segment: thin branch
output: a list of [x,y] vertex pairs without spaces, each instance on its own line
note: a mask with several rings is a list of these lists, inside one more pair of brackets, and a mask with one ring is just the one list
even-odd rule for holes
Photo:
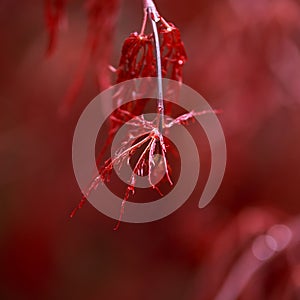
[[148,17],[152,25],[153,32],[155,45],[156,59],[157,82],[158,86],[158,97],[157,102],[159,118],[158,121],[158,129],[161,134],[163,130],[164,110],[163,96],[162,79],[161,59],[160,46],[159,37],[156,23],[161,19],[157,10],[152,0],[144,0],[144,5],[147,12],[148,13]]

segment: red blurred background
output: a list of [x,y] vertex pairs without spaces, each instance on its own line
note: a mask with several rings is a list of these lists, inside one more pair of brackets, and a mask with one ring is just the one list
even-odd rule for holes
[[[203,209],[197,209],[197,199],[190,201],[166,219],[146,224],[122,224],[118,231],[112,231],[115,223],[88,204],[71,220],[68,215],[81,197],[72,169],[71,151],[74,128],[82,110],[109,82],[108,64],[117,65],[123,40],[132,32],[140,30],[142,15],[142,1],[97,1],[103,4],[101,21],[97,33],[101,38],[97,52],[89,58],[85,49],[89,21],[83,1],[69,1],[53,53],[50,57],[46,55],[48,42],[43,1],[24,1],[2,0],[0,4],[1,25],[1,80],[0,141],[1,168],[0,291],[0,299],[214,299],[300,299],[299,215],[300,143],[300,3],[296,0],[223,0],[155,1],[161,14],[180,28],[189,58],[184,70],[184,82],[203,95],[214,108],[220,108],[224,111],[219,117],[225,132],[228,151],[227,169],[221,188],[213,201]],[[63,115],[58,111],[71,83],[83,79],[83,83],[68,114]],[[80,77],[85,64],[87,68],[85,77]]]

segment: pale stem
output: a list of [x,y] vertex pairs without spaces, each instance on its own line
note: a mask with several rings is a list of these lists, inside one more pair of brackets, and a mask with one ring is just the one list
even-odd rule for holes
[[161,19],[157,10],[152,0],[144,0],[144,7],[145,9],[148,14],[149,19],[152,25],[153,32],[155,45],[156,59],[157,82],[158,88],[157,108],[158,112],[158,128],[160,134],[163,130],[164,110],[163,96],[162,77],[161,60],[160,45],[157,27],[156,23],[161,20]]

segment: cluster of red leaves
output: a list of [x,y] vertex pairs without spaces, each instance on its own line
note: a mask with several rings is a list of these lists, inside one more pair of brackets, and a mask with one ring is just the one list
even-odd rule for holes
[[123,44],[121,54],[119,65],[116,71],[117,75],[116,83],[135,78],[151,76],[156,76],[155,57],[153,39],[153,35],[141,35],[136,32],[130,34],[128,38],[126,38]]
[[180,33],[179,29],[174,26],[173,24],[169,23],[169,27],[165,28],[162,24],[159,29],[159,32],[161,36],[161,53],[162,69],[163,77],[168,77],[168,78],[182,82],[182,68],[187,59],[186,51],[182,42]]
[[[124,41],[121,54],[119,65],[116,71],[117,75],[116,83],[118,83],[135,78],[146,77],[153,77],[157,76],[156,69],[156,59],[154,47],[154,38],[152,33],[147,35],[134,32]],[[162,71],[162,77],[182,82],[182,72],[183,66],[187,59],[186,52],[181,37],[179,29],[170,23],[164,23],[159,26],[158,31],[160,42],[161,63]],[[145,101],[132,108],[125,109],[135,115],[139,115],[143,110],[147,102]],[[165,113],[169,115],[171,108],[169,104],[165,109]],[[123,116],[118,116],[118,119],[123,119]],[[115,128],[113,124],[111,128]]]
[[[156,65],[156,57],[154,47],[154,38],[152,33],[147,35],[134,32],[124,41],[119,65],[116,71],[117,75],[116,83],[118,83],[135,78],[146,77],[153,77],[157,76]],[[181,38],[179,29],[170,23],[168,24],[163,23],[159,26],[158,31],[161,44],[160,48],[162,69],[162,76],[173,80],[182,81],[182,68],[187,59],[186,52]],[[148,101],[139,101],[134,107],[130,107],[130,103],[122,110],[117,111],[115,116],[112,119],[127,121],[128,112],[136,116],[141,114]],[[118,122],[113,122],[111,129],[112,133],[116,131],[121,124]],[[170,104],[169,106],[165,108],[165,113],[169,115],[171,108]],[[119,105],[123,103],[116,103]],[[124,110],[126,111],[124,115]]]
[[[117,83],[136,78],[145,77],[153,77],[157,76],[156,65],[156,58],[154,46],[154,38],[152,33],[146,35],[135,32],[130,34],[123,43],[119,65],[116,70],[117,77],[116,82]],[[182,69],[187,57],[183,42],[182,43],[179,29],[170,23],[164,23],[159,26],[158,31],[161,44],[160,50],[161,54],[162,75],[164,77],[182,82]],[[146,98],[144,101],[135,102],[134,106],[131,102],[122,106],[122,109],[118,109],[110,116],[111,123],[108,138],[103,148],[98,157],[98,161],[101,161],[103,155],[111,143],[115,134],[123,123],[127,122],[131,117],[141,115],[147,102]],[[121,91],[115,99],[117,108],[123,104],[118,100],[122,99],[122,93],[132,91]],[[171,114],[171,106],[169,103],[164,110],[166,114]]]
[[[122,49],[121,57],[117,71],[117,83],[134,78],[145,77],[152,77],[156,76],[156,58],[154,48],[153,34],[145,35],[141,35],[136,32],[131,34],[124,42]],[[181,38],[179,29],[172,24],[170,22],[168,25],[162,24],[159,26],[158,31],[160,37],[161,45],[160,49],[162,65],[162,76],[175,80],[182,81],[182,68],[187,59],[187,56]]]
[[[121,164],[124,160],[132,158],[139,149],[144,148],[133,168],[133,171],[123,199],[122,211],[130,193],[134,194],[135,176],[147,169],[149,182],[153,188],[160,192],[157,186],[153,184],[151,178],[155,163],[153,158],[156,151],[163,157],[160,163],[165,171],[167,180],[172,186],[172,182],[169,173],[170,169],[166,157],[166,150],[162,134],[157,132],[156,121],[146,123],[146,121],[142,118],[135,119],[135,126],[136,134],[131,134],[132,138],[128,140],[126,144],[116,157],[110,158],[103,163],[103,159],[104,155],[111,144],[118,129],[125,123],[142,114],[147,103],[147,99],[123,104],[124,93],[130,93],[133,91],[126,91],[120,90],[115,96],[113,100],[118,108],[110,117],[110,126],[107,138],[98,156],[97,161],[101,167],[99,167],[99,174],[93,180],[90,187],[84,194],[79,206],[72,212],[71,217],[83,205],[91,191],[97,187],[100,182],[105,182],[109,181],[113,166],[116,162]],[[145,77],[157,77],[155,45],[154,37],[152,33],[148,34],[139,34],[136,32],[131,34],[125,40],[123,44],[119,65],[116,70],[117,77],[116,82],[117,83],[136,78]],[[180,35],[180,30],[170,23],[162,22],[158,29],[162,70],[162,76],[182,82],[182,68],[187,59],[186,53]],[[170,115],[171,111],[170,104],[166,109],[165,113]],[[134,142],[141,139],[139,143]],[[120,220],[122,215],[121,210]]]

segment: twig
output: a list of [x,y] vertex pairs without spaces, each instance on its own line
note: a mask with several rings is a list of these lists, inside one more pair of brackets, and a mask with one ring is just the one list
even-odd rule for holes
[[155,47],[156,59],[157,83],[158,87],[158,91],[157,106],[159,118],[158,119],[158,130],[161,135],[163,130],[164,110],[163,96],[162,79],[161,58],[159,37],[156,23],[160,21],[160,16],[152,0],[144,0],[144,5],[145,9],[148,14],[148,17],[152,25],[153,32],[154,36]]

